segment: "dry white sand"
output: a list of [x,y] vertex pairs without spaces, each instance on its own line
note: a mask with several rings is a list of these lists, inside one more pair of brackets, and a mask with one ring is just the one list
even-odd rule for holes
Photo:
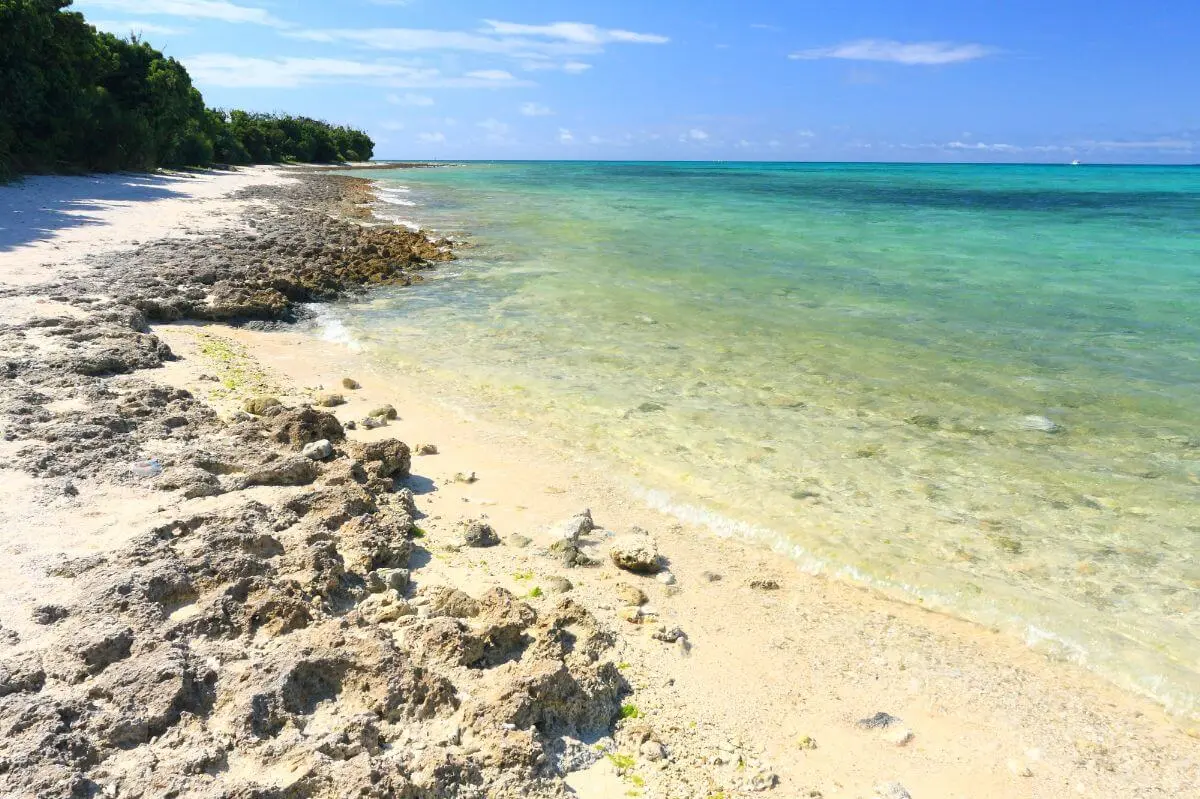
[[246,202],[229,199],[232,194],[250,185],[269,185],[288,180],[284,170],[257,166],[232,172],[208,171],[181,173],[124,173],[75,177],[34,176],[17,183],[0,186],[0,284],[25,285],[66,277],[83,256],[102,250],[117,250],[135,246],[141,241],[206,234],[235,224]]
[[[1200,797],[1200,741],[1154,707],[1069,664],[1052,662],[1010,639],[971,624],[887,601],[858,588],[802,574],[787,560],[748,543],[719,538],[654,511],[627,493],[623,481],[577,453],[547,449],[534,429],[505,429],[430,401],[407,375],[380,372],[358,354],[300,333],[256,332],[184,324],[156,330],[183,359],[153,377],[187,387],[230,412],[241,398],[200,377],[223,367],[197,348],[198,335],[229,342],[285,399],[306,400],[323,387],[340,391],[340,378],[351,375],[363,384],[336,413],[344,420],[361,419],[369,408],[391,401],[402,417],[385,429],[354,436],[398,436],[411,444],[435,443],[441,454],[413,459],[425,527],[435,542],[463,518],[486,516],[503,536],[529,535],[535,548],[442,553],[419,572],[422,580],[445,580],[476,594],[495,584],[523,593],[563,569],[533,554],[553,524],[588,506],[599,524],[617,530],[634,524],[652,530],[679,581],[676,591],[647,578],[615,578],[611,569],[570,570],[576,597],[622,634],[618,643],[639,709],[679,749],[707,753],[742,746],[764,758],[782,779],[772,796],[873,797],[880,783],[900,782],[913,797]],[[240,223],[230,193],[246,185],[288,179],[278,170],[249,170],[234,174],[170,177],[39,178],[0,190],[0,282],[23,283],[62,278],[87,252]],[[163,500],[160,492],[98,492],[50,505],[37,480],[0,472],[0,524],[2,539],[0,610],[8,626],[24,627],[31,601],[45,591],[42,569],[60,553],[104,552],[153,523]],[[684,628],[692,645],[687,655],[618,618],[617,582],[638,584],[664,622]],[[606,797],[640,790],[604,763],[579,779],[580,795]],[[896,731],[863,730],[854,723],[881,710],[899,718],[913,738],[899,745]],[[0,312],[53,315],[63,309],[14,299]],[[778,580],[779,591],[754,590],[751,579]],[[479,482],[455,482],[455,474],[473,472]],[[644,765],[648,785],[654,787],[656,765]]]

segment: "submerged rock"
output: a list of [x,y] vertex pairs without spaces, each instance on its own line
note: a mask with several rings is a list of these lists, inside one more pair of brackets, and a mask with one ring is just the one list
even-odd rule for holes
[[1045,416],[1037,415],[1028,415],[1020,418],[1017,422],[1019,428],[1023,430],[1047,433],[1057,433],[1062,432],[1064,428],[1057,423]]

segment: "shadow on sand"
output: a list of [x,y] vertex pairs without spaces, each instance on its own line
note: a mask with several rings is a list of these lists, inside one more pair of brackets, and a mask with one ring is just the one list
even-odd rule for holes
[[103,210],[108,204],[150,202],[180,195],[174,188],[208,174],[220,174],[214,171],[200,170],[193,172],[149,173],[121,173],[81,176],[31,176],[19,182],[0,186],[0,254],[48,238],[65,229],[99,224],[97,220],[87,217],[89,213]]

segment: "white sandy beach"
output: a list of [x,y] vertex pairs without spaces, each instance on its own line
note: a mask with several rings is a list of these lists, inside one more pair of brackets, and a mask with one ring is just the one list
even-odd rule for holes
[[[249,389],[222,387],[223,369],[250,372],[287,404],[310,401],[321,391],[340,391],[348,402],[331,410],[344,422],[362,419],[371,408],[391,402],[400,417],[383,429],[350,433],[358,441],[395,436],[412,445],[435,444],[439,454],[413,458],[423,527],[432,542],[444,541],[462,519],[485,517],[503,537],[529,536],[531,546],[469,550],[439,549],[420,573],[422,582],[443,582],[476,596],[497,585],[522,596],[565,576],[575,587],[570,594],[617,634],[623,672],[635,690],[631,700],[667,746],[668,759],[639,762],[622,776],[609,759],[572,779],[582,796],[676,795],[686,773],[700,797],[726,796],[702,787],[704,770],[720,775],[737,771],[739,756],[779,778],[768,796],[999,799],[1045,797],[1200,797],[1200,739],[1149,701],[1128,695],[1073,664],[1051,661],[1018,641],[972,624],[889,601],[854,586],[804,574],[784,557],[658,512],[630,493],[627,481],[579,453],[548,448],[534,429],[510,429],[431,401],[408,375],[387,373],[348,348],[298,331],[254,331],[218,325],[156,325],[154,329],[181,359],[145,377],[189,390],[228,417],[241,407]],[[69,279],[91,252],[128,249],[157,238],[202,235],[237,225],[246,202],[230,198],[239,188],[288,181],[286,170],[258,168],[226,173],[39,178],[0,188],[0,286],[12,290],[0,303],[7,322],[72,313],[69,306],[21,295],[21,287]],[[1,618],[30,645],[55,634],[28,621],[30,605],[70,588],[44,571],[57,557],[110,551],[184,506],[216,508],[225,498],[180,499],[147,489],[83,489],[76,501],[53,500],[36,478],[7,469],[0,472]],[[566,570],[536,553],[553,540],[554,525],[586,508],[606,530],[641,527],[652,532],[678,583],[672,586],[605,568]],[[649,635],[656,625],[631,624],[620,617],[622,584],[643,590],[660,624],[683,629],[689,646],[666,644]],[[899,720],[885,729],[868,729],[857,723],[882,712]],[[346,376],[362,384],[356,391],[340,388]],[[0,440],[0,456],[16,445]]]

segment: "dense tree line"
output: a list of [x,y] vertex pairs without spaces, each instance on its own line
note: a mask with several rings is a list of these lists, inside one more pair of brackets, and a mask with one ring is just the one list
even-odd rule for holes
[[322,162],[370,159],[374,143],[365,133],[307,118],[209,110],[182,64],[134,37],[125,40],[89,26],[81,14],[66,10],[72,0],[0,0],[0,181],[20,173],[78,171],[144,170],[158,167],[201,166],[217,163]]

